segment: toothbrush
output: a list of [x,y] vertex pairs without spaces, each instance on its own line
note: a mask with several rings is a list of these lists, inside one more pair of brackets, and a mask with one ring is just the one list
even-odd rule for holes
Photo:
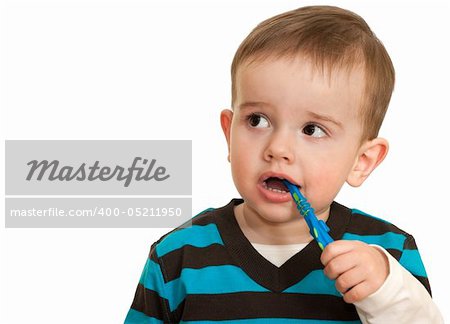
[[330,229],[323,220],[318,220],[314,213],[314,210],[308,202],[306,198],[303,196],[298,188],[287,180],[284,179],[283,182],[285,184],[294,200],[300,213],[304,218],[310,230],[310,233],[314,238],[319,246],[323,250],[330,243],[334,241],[328,233]]

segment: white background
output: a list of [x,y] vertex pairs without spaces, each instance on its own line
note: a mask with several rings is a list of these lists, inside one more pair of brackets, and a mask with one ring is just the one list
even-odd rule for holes
[[[3,1],[0,8],[1,46],[1,125],[0,164],[4,170],[4,139],[193,139],[193,214],[209,207],[220,207],[237,195],[231,180],[225,143],[219,124],[219,110],[230,106],[230,84],[229,69],[233,55],[239,44],[257,23],[278,13],[304,5],[319,3],[315,1],[79,1]],[[445,307],[450,289],[448,274],[448,207],[450,174],[449,141],[449,59],[448,40],[450,8],[444,1],[356,1],[325,1],[320,3],[337,5],[354,11],[363,16],[385,45],[395,64],[397,75],[396,89],[380,135],[390,140],[391,150],[387,159],[360,189],[344,188],[336,200],[389,220],[415,236],[429,275],[435,299],[446,319],[450,319],[449,309]],[[122,323],[130,304],[151,243],[159,238],[168,229],[7,229],[1,228],[2,323]],[[1,189],[0,211],[4,211],[4,184]],[[3,185],[3,170],[0,174]]]

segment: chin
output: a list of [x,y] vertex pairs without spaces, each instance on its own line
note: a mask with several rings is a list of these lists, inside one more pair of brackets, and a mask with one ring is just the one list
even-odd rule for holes
[[275,223],[282,223],[289,222],[293,220],[298,216],[296,212],[295,206],[291,207],[291,206],[284,204],[280,204],[268,203],[264,201],[256,202],[254,201],[244,200],[246,204],[247,209],[250,209],[252,213],[256,214],[255,216],[259,218],[263,219],[268,222]]

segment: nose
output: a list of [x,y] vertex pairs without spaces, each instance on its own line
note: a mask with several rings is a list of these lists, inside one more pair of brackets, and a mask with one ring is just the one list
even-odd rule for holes
[[268,162],[272,162],[274,161],[278,162],[293,163],[295,159],[294,149],[295,143],[295,136],[291,134],[286,130],[279,130],[271,134],[270,138],[264,151],[264,160]]

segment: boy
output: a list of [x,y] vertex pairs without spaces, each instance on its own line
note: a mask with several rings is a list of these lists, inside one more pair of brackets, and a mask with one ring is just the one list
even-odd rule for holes
[[[345,182],[358,187],[382,161],[388,152],[388,141],[377,137],[394,86],[394,70],[387,52],[361,17],[340,8],[319,6],[301,8],[277,16],[263,22],[255,28],[239,47],[232,64],[232,110],[222,110],[220,121],[226,138],[234,183],[243,199],[235,199],[222,208],[208,210],[194,217],[192,227],[176,229],[153,244],[125,323],[152,323],[203,322],[246,320],[250,322],[279,323],[290,321],[306,323],[441,323],[442,319],[430,296],[430,286],[413,237],[391,224],[338,204],[333,200]],[[299,187],[313,207],[318,218],[326,221],[335,240],[322,251],[312,239],[305,221],[299,215],[295,205],[281,179],[287,179]]]

